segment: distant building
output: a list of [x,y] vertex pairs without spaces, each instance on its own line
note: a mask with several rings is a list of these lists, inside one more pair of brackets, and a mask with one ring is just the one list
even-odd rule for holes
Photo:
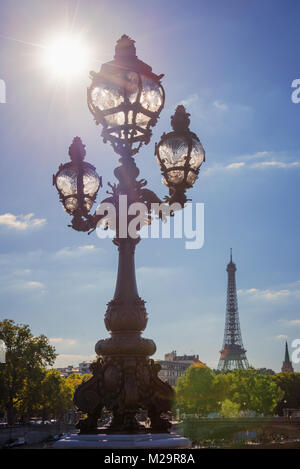
[[158,374],[159,377],[162,381],[167,382],[172,386],[175,386],[179,377],[182,376],[185,370],[195,363],[202,363],[199,359],[199,355],[186,355],[180,356],[176,355],[176,351],[172,351],[172,352],[165,354],[164,360],[159,360],[155,361],[162,367]]
[[85,362],[79,363],[79,374],[91,374],[91,372],[90,367],[93,362],[87,362],[83,361]]
[[266,374],[275,375],[275,371],[274,371],[271,369],[264,368],[261,368],[257,369],[258,372],[262,374]]
[[55,368],[60,374],[63,377],[67,377],[74,373],[78,373],[79,371],[79,369],[77,368],[75,368],[71,365],[68,366],[63,368]]
[[94,362],[85,362],[85,361],[81,363],[80,362],[78,367],[74,367],[71,365],[68,366],[63,368],[54,368],[59,372],[61,376],[66,377],[67,377],[74,373],[82,375],[87,374],[91,374],[90,365]]
[[294,372],[293,365],[292,367],[292,363],[290,360],[289,356],[288,345],[286,341],[285,352],[285,358],[282,365],[281,371],[284,372]]

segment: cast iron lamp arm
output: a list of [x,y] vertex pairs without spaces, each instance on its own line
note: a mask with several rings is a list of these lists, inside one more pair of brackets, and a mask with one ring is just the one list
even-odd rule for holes
[[[144,179],[136,181],[137,188],[137,197],[133,202],[143,203],[147,207],[149,224],[151,221],[151,214],[156,214],[161,221],[166,221],[167,216],[173,217],[175,210],[183,209],[186,201],[191,200],[186,198],[185,192],[176,188],[170,191],[170,196],[166,195],[163,200],[153,191],[144,187],[148,182]],[[78,213],[74,214],[72,221],[68,226],[76,230],[76,231],[92,233],[96,229],[99,222],[107,216],[107,211],[102,214],[98,214],[96,209],[93,215],[86,213]],[[120,185],[107,183],[112,188],[112,192],[106,191],[113,197],[109,197],[102,200],[100,204],[112,203],[116,210],[118,205],[116,198],[120,188]],[[177,204],[176,208],[173,204]]]

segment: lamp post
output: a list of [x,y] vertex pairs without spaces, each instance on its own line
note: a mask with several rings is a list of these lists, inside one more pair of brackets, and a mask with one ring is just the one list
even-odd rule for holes
[[[143,224],[138,225],[133,235],[129,235],[128,228],[132,217],[127,217],[125,235],[122,210],[127,212],[132,203],[142,203],[145,207],[146,223],[150,223],[154,210],[152,204],[159,203],[162,211],[158,215],[163,218],[163,208],[176,207],[183,208],[187,199],[185,193],[187,189],[192,187],[197,178],[200,167],[205,158],[204,150],[197,136],[189,130],[189,115],[183,106],[178,106],[171,120],[173,131],[163,136],[155,148],[155,155],[163,176],[163,182],[169,189],[169,195],[162,200],[152,191],[145,188],[147,183],[144,179],[138,180],[139,172],[133,157],[143,145],[150,143],[151,129],[156,123],[164,104],[165,96],[161,81],[162,75],[155,75],[149,66],[137,58],[133,39],[123,35],[117,43],[113,60],[103,65],[99,73],[91,72],[92,82],[87,94],[88,106],[97,124],[102,125],[103,142],[110,142],[114,150],[120,157],[120,165],[113,171],[119,183],[108,185],[112,188],[109,196],[100,203],[110,203],[116,210],[116,224],[106,221],[106,213],[101,214],[97,211],[91,216],[90,211],[102,182],[94,167],[84,161],[85,148],[79,137],[75,138],[69,149],[71,162],[60,166],[53,180],[65,209],[72,217],[71,227],[79,231],[93,231],[101,221],[116,231],[114,241],[119,251],[118,273],[114,297],[108,304],[104,321],[111,338],[98,340],[95,347],[96,353],[100,357],[92,367],[93,376],[77,388],[74,397],[74,402],[80,410],[88,414],[87,418],[78,423],[81,433],[98,433],[97,422],[104,407],[112,411],[113,417],[110,427],[104,432],[134,432],[146,429],[138,424],[136,416],[140,409],[147,410],[152,432],[167,432],[171,423],[162,415],[170,410],[173,394],[171,386],[158,378],[159,365],[149,358],[157,350],[154,341],[140,336],[147,324],[147,315],[144,302],[138,294],[135,275],[134,256],[135,248],[140,239],[138,234]],[[173,209],[168,213],[173,216]]]

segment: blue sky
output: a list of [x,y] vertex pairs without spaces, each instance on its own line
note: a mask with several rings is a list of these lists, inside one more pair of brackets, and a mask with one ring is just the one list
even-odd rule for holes
[[[165,73],[166,103],[149,145],[142,148],[137,158],[141,177],[147,177],[149,186],[162,196],[166,193],[154,156],[154,146],[163,132],[170,130],[170,117],[179,103],[184,103],[191,114],[191,129],[197,133],[206,151],[207,158],[195,187],[189,194],[195,202],[205,203],[205,243],[202,249],[194,251],[184,249],[184,240],[143,240],[137,248],[136,263],[139,292],[147,302],[149,321],[144,336],[155,339],[158,349],[155,358],[160,358],[168,351],[199,354],[200,359],[213,368],[217,365],[223,338],[226,297],[226,267],[231,246],[237,267],[237,283],[242,334],[249,362],[257,367],[269,367],[279,372],[284,354],[284,341],[300,338],[299,199],[300,167],[299,131],[300,106],[291,102],[291,82],[300,76],[298,53],[300,4],[296,1],[195,1],[106,1],[11,0],[0,5],[0,78],[6,82],[6,104],[0,104],[0,201],[0,252],[1,276],[0,291],[1,317],[29,324],[35,334],[43,333],[50,337],[60,356],[56,365],[76,364],[93,356],[96,340],[108,336],[103,321],[106,305],[113,295],[117,263],[117,252],[111,241],[76,232],[67,227],[70,220],[60,207],[56,192],[52,186],[52,176],[61,162],[67,161],[67,150],[74,136],[80,135],[87,147],[87,161],[95,165],[104,182],[114,182],[113,170],[118,160],[108,144],[103,143],[86,105],[86,88],[89,83],[88,73],[112,58],[116,41],[124,32],[135,39],[139,58],[150,64],[156,74]],[[43,64],[43,46],[48,39],[65,31],[81,35],[92,53],[84,71],[68,80],[55,80]],[[107,188],[99,194],[99,201]]]

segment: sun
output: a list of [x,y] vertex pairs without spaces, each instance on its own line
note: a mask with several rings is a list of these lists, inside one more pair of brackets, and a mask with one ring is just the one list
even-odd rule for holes
[[87,68],[89,56],[90,55],[87,47],[84,43],[81,38],[73,36],[62,36],[54,39],[47,44],[44,49],[44,62],[51,74],[57,77],[74,77],[75,75],[79,75]]

